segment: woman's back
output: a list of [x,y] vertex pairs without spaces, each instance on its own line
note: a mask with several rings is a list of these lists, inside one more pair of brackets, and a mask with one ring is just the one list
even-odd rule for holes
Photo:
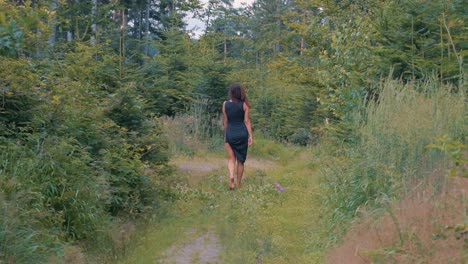
[[228,125],[231,124],[237,125],[240,123],[244,124],[244,115],[245,113],[243,107],[244,102],[240,101],[238,102],[230,101],[226,101],[225,108],[228,120]]

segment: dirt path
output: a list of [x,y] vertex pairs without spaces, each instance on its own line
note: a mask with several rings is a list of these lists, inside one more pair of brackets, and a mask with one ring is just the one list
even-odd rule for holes
[[[207,175],[215,171],[224,171],[220,173],[226,175],[226,181],[228,180],[227,175],[227,162],[225,158],[219,157],[202,157],[180,158],[172,160],[170,164],[176,167],[183,173],[189,175],[188,180],[189,185],[193,187],[198,185],[200,182],[205,180]],[[279,166],[277,164],[271,161],[258,159],[254,158],[249,158],[246,163],[246,170],[251,171],[263,171],[276,168]]]
[[[226,168],[226,159],[219,157],[215,158],[211,157],[209,158],[197,157],[187,159],[178,159],[171,161],[171,164],[177,167],[181,171],[193,173],[198,174],[206,174],[212,171],[221,169]],[[256,170],[265,170],[273,168],[277,166],[274,162],[266,160],[262,160],[253,158],[249,158],[245,165],[250,168]]]
[[[222,249],[222,246],[217,235],[211,230],[205,232],[201,234],[197,233],[197,229],[191,229],[186,236],[190,238],[180,244],[180,242],[173,245],[162,255],[163,259],[159,260],[155,263],[173,263],[178,264],[197,263],[204,264],[220,262],[220,253]],[[189,159],[176,160],[172,162],[172,165],[176,166],[179,170],[192,176],[192,183],[196,184],[211,172],[222,169],[224,164],[222,159],[193,158]]]
[[210,263],[218,263],[220,260],[220,253],[222,247],[216,234],[211,231],[206,232],[200,235],[195,235],[196,231],[191,229],[190,233],[193,238],[185,243],[178,245],[174,245],[170,248],[164,253],[164,259],[157,262],[158,263],[174,263],[178,264],[197,263],[205,264]]

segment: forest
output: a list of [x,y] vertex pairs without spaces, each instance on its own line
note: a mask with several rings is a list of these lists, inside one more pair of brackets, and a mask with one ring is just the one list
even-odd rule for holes
[[[466,59],[468,46],[467,8],[464,0],[260,0],[234,7],[232,0],[0,0],[0,263],[113,263],[127,254],[114,236],[131,223],[138,227],[163,222],[182,201],[213,205],[216,199],[194,187],[189,197],[180,187],[183,180],[174,163],[182,157],[224,156],[221,105],[227,98],[227,86],[237,81],[245,87],[251,104],[251,117],[255,140],[251,156],[277,163],[299,173],[300,167],[313,171],[318,193],[317,204],[304,203],[304,212],[320,211],[321,244],[294,254],[283,248],[271,233],[258,229],[250,234],[270,234],[241,258],[223,258],[222,263],[344,263],[327,257],[327,252],[342,242],[355,221],[366,214],[387,214],[395,223],[399,216],[391,207],[415,192],[417,185],[431,188],[432,198],[456,189],[466,194],[450,199],[445,208],[460,208],[447,214],[455,221],[426,240],[453,246],[456,253],[437,262],[423,259],[422,263],[462,263],[468,246],[467,163]],[[375,263],[415,263],[404,241],[414,241],[414,234],[406,233],[401,222],[396,224],[400,243],[397,250],[374,251],[365,255]],[[267,179],[252,183],[252,196],[287,204],[289,192],[282,198],[266,189],[279,179],[258,171],[250,174]],[[189,21],[194,17],[204,25],[196,33]],[[84,255],[82,262],[66,260],[73,254]],[[227,249],[236,246],[225,241]]]

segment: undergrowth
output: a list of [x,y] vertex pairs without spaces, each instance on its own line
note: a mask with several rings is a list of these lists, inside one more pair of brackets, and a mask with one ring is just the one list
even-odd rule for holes
[[[447,137],[461,142],[465,140],[467,128],[466,120],[465,95],[461,92],[451,92],[450,87],[442,86],[437,82],[415,83],[403,84],[397,81],[387,80],[378,92],[378,97],[363,103],[362,108],[366,109],[355,115],[356,139],[351,144],[340,143],[328,137],[322,140],[319,151],[321,158],[321,184],[323,191],[323,202],[326,213],[331,216],[328,223],[332,239],[337,240],[344,234],[350,222],[364,207],[369,209],[385,207],[385,197],[401,197],[412,190],[415,182],[427,181],[426,176],[438,166],[450,166],[443,152],[435,148],[426,148],[430,144],[436,142],[438,138]],[[445,180],[441,176],[434,184],[443,185]],[[463,148],[458,151],[467,151]]]
[[[102,76],[92,70],[102,67],[96,64],[94,58],[99,48],[88,49],[77,44],[76,52],[58,60],[44,62],[27,59],[1,58],[0,63],[0,95],[1,99],[0,108],[0,263],[47,263],[51,257],[58,262],[66,261],[70,253],[82,259],[101,254],[113,254],[116,244],[120,243],[108,230],[115,230],[123,222],[139,219],[158,210],[170,195],[163,181],[171,174],[167,168],[168,159],[166,142],[161,134],[159,121],[144,111],[142,99],[135,95],[134,83],[123,83],[111,91],[103,89],[98,83]],[[103,58],[100,63],[112,63]]]

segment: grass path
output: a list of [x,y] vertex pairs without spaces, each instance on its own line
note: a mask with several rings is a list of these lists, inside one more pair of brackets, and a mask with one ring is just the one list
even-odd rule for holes
[[[180,197],[166,217],[150,226],[138,238],[133,248],[120,263],[322,263],[324,251],[324,233],[320,219],[320,209],[318,201],[318,182],[310,153],[303,150],[295,150],[288,153],[288,161],[275,161],[252,157],[247,161],[243,187],[234,191],[228,191],[225,161],[222,156],[191,157],[179,157],[172,161],[186,182],[177,187]],[[279,192],[273,185],[278,182],[285,188],[286,192]]]

